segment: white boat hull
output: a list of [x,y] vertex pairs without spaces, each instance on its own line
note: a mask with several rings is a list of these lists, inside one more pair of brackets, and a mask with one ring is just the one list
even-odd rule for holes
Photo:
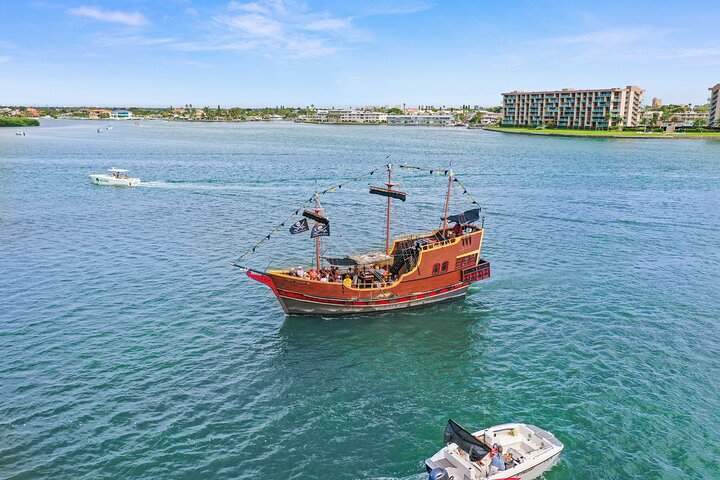
[[[498,444],[502,445],[506,453],[510,453],[513,458],[517,460],[514,466],[503,471],[499,471],[490,467],[490,462],[486,456],[482,462],[471,462],[468,457],[467,452],[463,452],[455,443],[451,443],[425,461],[428,472],[435,468],[444,468],[454,480],[500,480],[510,478],[518,478],[524,480],[533,480],[541,476],[556,464],[565,446],[550,433],[535,426],[523,424],[503,424],[473,434],[478,440],[483,439],[483,443]],[[493,435],[491,440],[485,441],[485,431]]]
[[118,178],[103,174],[92,174],[89,175],[92,182],[97,185],[106,186],[119,186],[126,187],[135,186],[141,183],[139,178]]

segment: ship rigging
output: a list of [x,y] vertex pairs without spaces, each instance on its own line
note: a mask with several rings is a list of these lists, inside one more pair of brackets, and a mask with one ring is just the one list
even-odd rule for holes
[[[270,287],[286,314],[310,314],[333,315],[379,312],[421,306],[464,296],[472,283],[488,278],[490,274],[490,263],[480,257],[484,231],[484,222],[479,225],[481,207],[450,169],[429,169],[407,165],[386,164],[383,168],[387,173],[387,180],[380,185],[369,185],[369,194],[386,198],[385,231],[385,251],[369,251],[341,256],[323,255],[323,237],[330,237],[331,221],[320,201],[322,195],[340,190],[347,183],[372,177],[380,168],[346,182],[315,193],[299,208],[235,261],[232,265],[245,271],[248,277]],[[393,202],[406,202],[409,193],[397,188],[402,185],[393,177],[394,168],[446,176],[447,184],[441,225],[429,232],[393,236]],[[295,235],[308,231],[315,244],[314,266],[306,271],[305,267],[260,270],[243,266],[241,262],[298,216],[302,217],[290,226],[289,233]],[[454,185],[474,207],[450,216],[451,196]]]

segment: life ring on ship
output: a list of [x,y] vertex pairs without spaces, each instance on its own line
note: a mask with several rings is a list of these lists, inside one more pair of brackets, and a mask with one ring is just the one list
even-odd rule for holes
[[348,278],[345,278],[342,283],[343,283],[343,286],[349,288],[352,286],[352,279]]

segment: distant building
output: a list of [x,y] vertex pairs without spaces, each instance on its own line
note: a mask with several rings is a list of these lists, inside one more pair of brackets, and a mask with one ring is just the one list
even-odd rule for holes
[[479,110],[475,115],[480,117],[479,125],[485,126],[495,124],[499,122],[502,118],[502,114],[498,112],[494,112]]
[[311,121],[335,123],[383,123],[387,121],[387,114],[375,111],[367,111],[348,109],[317,109],[307,119]]
[[713,127],[720,127],[720,83],[719,83],[709,89],[711,91],[710,104],[709,121],[709,125]]
[[566,89],[554,91],[543,91],[529,92],[515,91],[503,94],[503,113],[502,124],[516,126],[536,126],[552,124],[561,128],[607,128],[621,124],[627,127],[638,126],[640,118],[642,97],[644,90],[636,86],[628,86],[624,88],[615,88],[591,90],[582,90]]
[[699,121],[703,124],[707,124],[709,120],[709,116],[708,113],[699,112],[688,110],[688,111],[676,113],[671,116],[672,123],[677,126],[693,126],[695,122]]
[[133,115],[132,116],[132,112],[125,110],[115,110],[111,112],[110,113],[110,118],[115,119],[131,119]]
[[24,111],[24,115],[27,117],[40,117],[41,115],[40,111],[34,108],[26,108]]
[[654,110],[656,110],[662,106],[662,99],[655,97],[653,97],[651,107]]
[[418,114],[394,115],[387,115],[387,122],[391,124],[418,125],[452,125],[455,121],[455,115],[444,113],[433,114],[427,113],[416,113]]
[[88,118],[91,119],[95,119],[110,118],[111,112],[110,110],[102,109],[90,109],[88,112]]

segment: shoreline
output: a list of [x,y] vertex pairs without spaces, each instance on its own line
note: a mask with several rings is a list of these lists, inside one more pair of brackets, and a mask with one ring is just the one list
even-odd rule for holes
[[655,133],[649,134],[644,134],[635,132],[623,134],[616,132],[598,131],[598,133],[583,133],[579,129],[578,133],[556,132],[548,132],[547,130],[533,131],[517,128],[509,128],[483,127],[483,130],[495,132],[521,135],[540,136],[587,138],[631,139],[691,139],[720,140],[720,132],[704,134],[699,133],[685,134],[659,134]]

